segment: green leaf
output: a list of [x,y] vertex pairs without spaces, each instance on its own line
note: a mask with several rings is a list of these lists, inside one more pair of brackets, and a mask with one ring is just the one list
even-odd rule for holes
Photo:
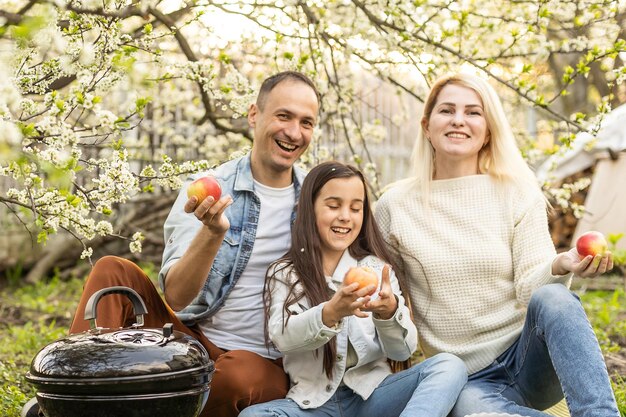
[[112,63],[115,68],[124,70],[129,71],[131,70],[136,60],[135,58],[129,55],[125,49],[116,51],[111,60]]
[[64,112],[65,108],[65,102],[62,100],[56,100],[55,102],[55,106],[62,112]]
[[82,199],[80,197],[71,194],[66,197],[66,202],[71,205],[71,206],[76,207],[81,203]]
[[589,73],[590,69],[591,68],[582,61],[577,64],[577,68],[576,68],[579,73],[586,76]]
[[539,17],[544,18],[548,18],[552,16],[552,12],[546,7],[541,7],[538,14],[539,14]]
[[13,36],[19,44],[24,44],[31,40],[42,28],[46,26],[48,20],[43,16],[28,16],[23,19],[18,26],[13,26],[11,31]]
[[23,136],[28,137],[33,137],[38,135],[39,133],[35,128],[35,127],[34,123],[26,124],[22,122],[17,122],[17,125],[21,132]]
[[619,233],[615,234],[613,233],[609,233],[607,237],[608,240],[610,245],[613,247],[615,247],[618,242],[623,238],[624,234],[625,233]]
[[231,59],[229,55],[223,51],[220,51],[218,58],[219,61],[223,63],[228,64],[231,62]]
[[575,16],[573,22],[575,26],[580,27],[584,25],[585,24],[584,21],[581,16]]
[[112,143],[111,145],[114,150],[118,151],[122,148],[123,144],[123,143],[122,139],[118,139],[118,140]]
[[152,102],[152,97],[146,96],[148,97],[140,97],[135,100],[135,104],[137,112],[142,112],[140,111],[144,110],[148,103]]
[[37,243],[45,244],[47,242],[48,238],[48,232],[46,231],[40,231],[37,236]]

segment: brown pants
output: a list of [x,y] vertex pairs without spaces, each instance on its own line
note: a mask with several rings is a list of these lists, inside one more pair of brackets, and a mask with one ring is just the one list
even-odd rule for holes
[[[78,333],[89,329],[89,322],[83,319],[85,306],[90,296],[100,289],[115,286],[127,286],[138,292],[145,302],[148,313],[144,317],[144,326],[148,328],[160,328],[166,323],[173,323],[175,329],[196,338],[207,350],[215,365],[209,398],[201,416],[206,417],[236,417],[241,410],[250,405],[285,397],[288,389],[288,379],[283,369],[281,360],[272,361],[249,351],[241,350],[224,351],[209,341],[197,327],[188,327],[179,320],[171,309],[163,300],[150,280],[140,268],[130,261],[118,257],[108,256],[100,259],[94,266],[86,282],[69,333]],[[97,323],[99,327],[108,328],[128,327],[135,322],[132,305],[126,296],[114,294],[101,298],[97,307]]]

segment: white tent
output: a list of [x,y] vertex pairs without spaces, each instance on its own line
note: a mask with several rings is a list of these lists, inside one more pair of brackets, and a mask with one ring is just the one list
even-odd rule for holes
[[606,235],[620,233],[624,233],[625,237],[618,243],[618,247],[626,249],[626,105],[622,105],[605,116],[597,135],[595,144],[591,149],[587,149],[589,144],[594,138],[589,133],[583,132],[576,136],[572,149],[567,150],[561,157],[556,155],[549,158],[537,168],[536,172],[539,180],[546,180],[559,181],[573,174],[595,165],[594,175],[585,200],[586,213],[578,222],[573,238],[572,243],[583,233],[590,230],[598,230]]
[[[616,154],[626,149],[626,104],[618,107],[606,115],[602,121],[601,126],[596,137],[597,141],[592,149],[586,149],[594,139],[592,135],[586,132],[582,132],[576,136],[571,148],[562,155],[556,154],[550,157],[535,170],[539,180],[549,180],[558,181],[583,170],[593,165],[599,157],[606,156],[611,153]],[[551,170],[556,165],[556,169]]]

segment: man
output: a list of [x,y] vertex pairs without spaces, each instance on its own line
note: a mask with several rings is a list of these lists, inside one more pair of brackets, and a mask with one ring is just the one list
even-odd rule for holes
[[[284,397],[288,388],[288,379],[283,370],[279,352],[265,346],[262,294],[266,270],[269,264],[284,254],[290,244],[290,228],[304,173],[293,166],[311,142],[319,111],[319,95],[313,82],[301,73],[288,71],[273,75],[263,82],[256,102],[249,107],[248,121],[255,135],[251,152],[243,157],[224,163],[211,172],[221,184],[223,197],[215,202],[211,196],[200,202],[186,197],[186,185],[181,191],[164,225],[166,244],[159,279],[167,304],[162,299],[144,272],[130,261],[112,256],[101,258],[95,265],[86,283],[70,332],[74,333],[87,330],[90,324],[82,319],[86,302],[92,294],[102,288],[118,285],[133,287],[147,304],[146,327],[160,327],[167,322],[174,323],[174,328],[196,337],[206,348],[215,365],[209,398],[201,416],[234,417],[248,405]],[[131,304],[124,296],[110,295],[101,299],[98,305],[98,324],[103,327],[115,328],[132,324],[134,320]]]

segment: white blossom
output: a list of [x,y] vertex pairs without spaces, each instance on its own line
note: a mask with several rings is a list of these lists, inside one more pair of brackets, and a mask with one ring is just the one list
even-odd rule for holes
[[93,248],[91,247],[87,247],[89,248],[84,249],[81,254],[80,257],[82,259],[90,258],[93,254]]
[[[4,197],[23,204],[15,211],[37,210],[32,217],[53,232],[65,228],[83,240],[119,231],[114,212],[146,190],[178,188],[189,173],[204,170],[249,151],[250,143],[245,117],[262,81],[271,72],[294,68],[311,75],[322,95],[321,112],[311,145],[299,163],[306,168],[331,157],[360,164],[373,188],[385,186],[382,174],[389,164],[381,163],[379,150],[392,150],[407,159],[419,125],[422,103],[431,83],[439,74],[468,68],[488,78],[498,76],[497,86],[528,162],[540,161],[547,152],[564,152],[567,144],[556,150],[559,135],[567,140],[581,127],[592,132],[612,106],[594,92],[587,97],[596,110],[584,109],[585,118],[559,114],[567,95],[559,96],[565,68],[548,67],[545,62],[569,62],[573,79],[566,92],[592,81],[582,79],[593,66],[594,77],[609,82],[617,100],[623,101],[626,70],[618,66],[625,56],[618,43],[626,12],[625,2],[590,1],[582,10],[573,3],[554,0],[520,3],[484,1],[372,1],[362,3],[368,14],[349,0],[331,1],[232,2],[227,5],[249,16],[241,36],[225,36],[208,23],[207,16],[223,16],[224,23],[236,13],[222,13],[214,4],[199,4],[175,22],[176,34],[168,27],[149,24],[154,6],[169,14],[177,4],[146,0],[133,3],[108,0],[82,0],[72,5],[98,13],[68,12],[66,1],[35,3],[24,15],[35,20],[20,40],[9,30],[0,40],[0,175],[10,182]],[[536,147],[519,110],[531,98],[549,111],[539,116],[550,126],[544,130],[557,137],[555,147]],[[555,204],[581,214],[584,208],[570,202],[583,182],[546,191]],[[195,57],[188,59],[174,35],[183,35]],[[139,9],[146,16],[108,17],[125,13],[127,6]],[[141,251],[141,238],[132,236],[130,250]],[[6,10],[17,13],[20,3],[12,0]],[[243,24],[223,25],[234,31]],[[123,230],[124,239],[137,230]]]

